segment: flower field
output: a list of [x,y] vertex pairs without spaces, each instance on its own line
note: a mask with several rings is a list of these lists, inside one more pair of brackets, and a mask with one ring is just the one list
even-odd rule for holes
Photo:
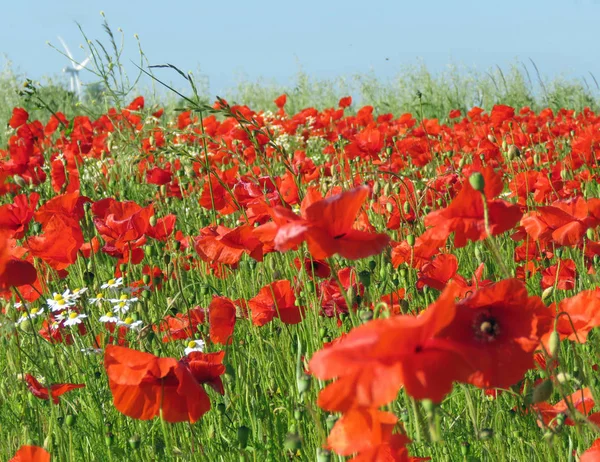
[[600,460],[600,357],[600,294],[597,270],[600,257],[599,115],[590,110],[534,110],[497,105],[490,109],[454,110],[439,120],[412,114],[385,114],[342,97],[337,107],[288,112],[285,93],[268,110],[216,101],[212,106],[197,105],[175,113],[150,105],[141,97],[93,117],[84,112],[71,118],[52,110],[44,120],[35,120],[21,107],[13,108],[5,146],[0,146],[0,369],[0,459],[18,461],[285,461],[593,461]]

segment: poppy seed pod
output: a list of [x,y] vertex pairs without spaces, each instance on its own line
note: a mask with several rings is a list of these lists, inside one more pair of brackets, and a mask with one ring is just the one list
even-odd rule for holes
[[245,449],[247,445],[250,434],[250,430],[251,429],[246,426],[240,426],[237,430],[238,445],[240,449]]
[[483,191],[485,187],[485,181],[483,175],[479,172],[474,172],[469,178],[469,182],[473,189],[477,191]]
[[139,435],[134,435],[127,441],[131,449],[137,450],[140,448],[141,442]]
[[310,389],[311,379],[311,377],[305,374],[301,374],[297,379],[297,385],[298,391],[300,394],[304,394],[306,392]]
[[410,247],[414,247],[415,243],[415,236],[411,234],[410,233],[407,237],[407,242]]
[[152,227],[156,226],[157,222],[157,219],[155,215],[152,215],[149,219],[149,223]]

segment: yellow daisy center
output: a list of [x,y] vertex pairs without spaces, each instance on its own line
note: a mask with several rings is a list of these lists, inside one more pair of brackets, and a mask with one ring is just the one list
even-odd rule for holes
[[129,317],[125,319],[125,323],[128,324],[132,324],[134,321],[135,320],[131,317]]
[[196,342],[194,341],[190,341],[188,344],[188,348],[195,348],[196,346]]
[[69,318],[73,319],[77,318],[78,314],[79,313],[73,312],[72,311],[69,315]]

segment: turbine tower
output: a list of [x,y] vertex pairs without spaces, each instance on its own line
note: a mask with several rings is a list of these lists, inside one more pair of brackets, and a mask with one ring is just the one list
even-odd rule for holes
[[74,59],[72,54],[63,39],[59,36],[58,38],[62,45],[70,61],[70,65],[64,68],[62,72],[69,74],[70,78],[70,91],[76,94],[79,100],[81,100],[82,94],[82,86],[81,81],[79,78],[79,72],[90,62],[90,57],[87,57],[83,62],[79,63]]

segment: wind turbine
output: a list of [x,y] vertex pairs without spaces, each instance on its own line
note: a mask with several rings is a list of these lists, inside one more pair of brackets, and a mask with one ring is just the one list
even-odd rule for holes
[[71,64],[63,69],[63,72],[70,75],[70,91],[77,94],[78,99],[81,100],[82,94],[82,86],[81,82],[79,78],[79,72],[90,62],[90,57],[87,57],[83,62],[79,63],[74,59],[72,54],[63,39],[59,36],[58,38],[62,45],[71,63]]

